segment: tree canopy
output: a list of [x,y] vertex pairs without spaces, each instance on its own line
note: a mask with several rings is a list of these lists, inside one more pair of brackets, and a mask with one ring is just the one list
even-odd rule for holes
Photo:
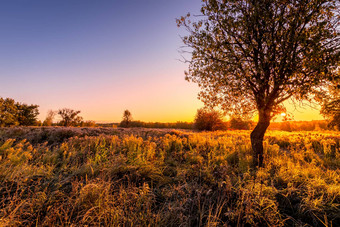
[[0,98],[0,125],[3,126],[18,125],[19,123],[16,116],[18,110],[17,109],[14,99],[6,98],[7,99]]
[[310,100],[315,92],[320,92],[327,81],[335,76],[334,72],[339,65],[339,15],[337,11],[340,1],[312,0],[255,0],[203,0],[201,11],[202,15],[193,19],[190,14],[177,20],[178,26],[184,26],[190,34],[182,38],[184,43],[190,49],[191,57],[186,75],[187,80],[198,84],[201,89],[199,97],[206,105],[211,107],[218,106],[227,113],[242,114],[248,114],[257,111],[260,120],[251,135],[252,145],[254,152],[254,164],[261,166],[263,161],[263,137],[272,117],[276,114],[284,111],[283,102],[288,99],[300,100]]
[[329,124],[330,128],[336,128],[340,131],[340,78],[336,78],[338,79],[333,81],[332,82],[328,87],[329,89],[329,93],[323,99],[323,103],[321,111],[321,115],[322,114],[329,120]]
[[18,109],[17,116],[17,117],[19,125],[28,126],[37,124],[37,117],[39,114],[38,107],[40,106],[36,105],[31,105],[16,103],[17,111]]
[[36,125],[37,123],[37,117],[39,113],[38,109],[39,105],[30,105],[23,103],[16,102],[14,99],[9,98],[5,98],[5,99],[0,97],[0,126],[5,126],[22,125],[27,126],[32,125]]

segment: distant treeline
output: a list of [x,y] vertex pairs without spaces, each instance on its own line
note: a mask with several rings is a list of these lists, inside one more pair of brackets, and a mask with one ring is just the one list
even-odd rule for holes
[[[38,109],[38,105],[20,103],[10,98],[0,98],[0,127],[17,126],[63,126],[67,127],[71,126],[76,127],[123,127],[127,128],[131,127],[150,128],[190,129],[205,130],[209,131],[214,130],[252,130],[257,123],[240,117],[233,117],[228,121],[223,121],[223,116],[217,111],[212,111],[204,109],[198,109],[194,122],[184,122],[180,121],[172,123],[150,122],[145,122],[137,120],[132,120],[132,115],[129,110],[124,110],[123,119],[120,123],[97,123],[94,121],[84,121],[80,115],[80,111],[78,111],[66,108],[55,111],[49,110],[45,120],[42,122],[37,119],[39,113]],[[269,130],[294,131],[305,131],[328,130],[332,128],[327,120],[319,120],[317,121],[295,121],[273,122],[269,125]],[[53,120],[56,116],[60,117],[58,121]]]
[[[191,122],[183,122],[179,121],[174,123],[170,123],[152,122],[134,121],[130,121],[128,127],[134,127],[153,128],[163,128],[182,129],[193,129],[193,123]],[[119,125],[120,127],[124,127],[126,126],[121,123]]]
[[[312,121],[294,121],[276,122],[272,122],[269,127],[268,130],[293,131],[307,131],[328,130],[332,130],[328,126],[328,122],[325,120],[314,120]],[[186,129],[190,130],[195,129],[194,122],[181,122],[181,121],[170,123],[154,122],[132,121],[128,127],[145,128],[161,128],[182,129]],[[234,119],[227,121],[223,122],[224,126],[224,130],[252,130],[256,126],[256,122],[252,121],[243,121],[239,119]],[[92,121],[82,122],[77,126],[82,127],[112,127],[114,128],[119,127],[123,127],[118,123],[96,123]],[[57,122],[54,126],[58,126]]]
[[292,121],[276,122],[272,122],[269,127],[268,129],[271,130],[291,131],[310,131],[325,130],[329,130],[333,128],[331,127],[329,127],[329,125],[327,121],[325,120],[314,120],[312,121]]
[[[312,121],[291,121],[275,122],[271,122],[270,125],[268,129],[271,130],[276,130],[292,132],[293,131],[310,131],[327,130],[331,130],[335,128],[329,127],[328,121],[324,120],[314,120]],[[242,129],[251,130],[256,126],[256,122],[252,121],[248,121],[242,122],[242,120],[238,119],[238,123],[237,124],[233,123],[233,119],[230,121],[224,123],[226,124],[228,129]]]
[[[80,111],[76,111],[71,109],[66,108],[60,109],[57,111],[48,111],[46,118],[43,122],[40,121],[36,118],[39,114],[38,105],[33,104],[29,105],[24,103],[17,102],[11,98],[4,98],[0,97],[0,127],[21,126],[60,126],[91,127],[95,127],[96,123],[93,121],[84,121],[82,117],[79,115]],[[59,121],[54,121],[55,116],[59,117]]]
[[[88,120],[90,121],[81,121],[77,123],[74,123],[71,125],[66,126],[60,121],[50,124],[46,124],[44,120],[44,122],[38,121],[38,124],[31,126],[56,126],[73,127],[101,127],[94,121]],[[112,128],[112,123],[111,126]]]
[[[292,131],[310,131],[325,130],[329,130],[327,121],[323,120],[317,120],[312,121],[296,121],[276,122],[272,122],[269,127],[269,130]],[[131,121],[129,127],[155,128],[161,128],[184,129],[195,129],[195,124],[192,122],[181,122],[169,123],[151,122],[135,121]],[[224,126],[223,130],[252,130],[256,126],[256,122],[252,121],[243,121],[239,119],[231,119],[231,120],[223,122]],[[117,123],[109,123],[107,124],[97,124],[97,126],[106,127],[121,127],[121,125]]]

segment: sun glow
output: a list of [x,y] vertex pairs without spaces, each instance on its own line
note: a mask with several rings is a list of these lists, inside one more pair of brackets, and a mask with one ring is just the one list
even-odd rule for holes
[[286,116],[286,113],[281,113],[281,116],[284,117]]

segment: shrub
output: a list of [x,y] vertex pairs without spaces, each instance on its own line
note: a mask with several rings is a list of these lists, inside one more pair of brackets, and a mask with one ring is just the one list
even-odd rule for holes
[[250,130],[252,127],[252,122],[250,120],[246,120],[242,119],[242,117],[237,116],[233,116],[230,121],[230,128],[234,129],[243,130]]
[[210,110],[203,108],[199,109],[198,108],[197,113],[194,122],[194,128],[200,130],[213,131],[218,130],[222,130],[226,129],[225,123],[222,121],[223,115],[218,111],[214,110]]

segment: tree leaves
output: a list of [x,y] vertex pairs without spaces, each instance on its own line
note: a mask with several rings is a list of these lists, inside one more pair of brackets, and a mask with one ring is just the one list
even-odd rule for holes
[[6,98],[4,99],[0,97],[0,126],[25,125],[25,126],[34,125],[37,123],[37,117],[39,113],[38,109],[39,105],[28,105],[23,103],[15,102],[15,100],[10,98]]
[[227,113],[246,112],[263,109],[275,113],[276,107],[289,98],[300,100],[307,99],[312,91],[317,88],[321,88],[329,78],[333,77],[334,71],[339,63],[339,20],[335,13],[337,1],[314,0],[310,1],[275,1],[263,0],[257,1],[205,0],[201,9],[202,14],[197,21],[189,23],[189,16],[183,17],[177,24],[186,28],[190,35],[183,38],[184,44],[192,50],[189,68],[186,74],[187,80],[198,84],[201,89],[198,97],[208,106],[219,106]]

